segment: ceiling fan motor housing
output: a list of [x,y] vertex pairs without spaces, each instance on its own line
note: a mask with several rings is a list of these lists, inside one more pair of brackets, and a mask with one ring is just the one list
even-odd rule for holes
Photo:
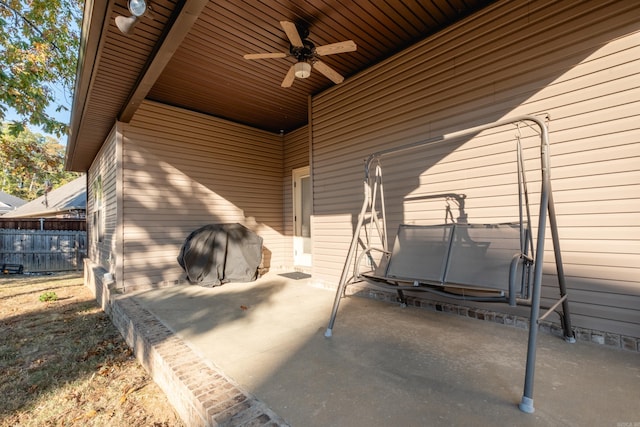
[[294,57],[299,61],[307,61],[313,58],[315,51],[315,46],[310,40],[303,39],[303,46],[299,47],[291,45],[290,48],[290,54]]

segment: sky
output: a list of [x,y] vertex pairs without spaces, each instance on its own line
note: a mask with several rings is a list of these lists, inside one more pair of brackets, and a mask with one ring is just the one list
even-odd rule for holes
[[[57,120],[64,123],[69,124],[72,104],[73,100],[73,94],[72,90],[65,90],[61,85],[57,85],[53,83],[48,83],[53,92],[54,98],[54,102],[47,108],[46,112]],[[67,138],[66,134],[61,137],[47,133],[40,127],[31,124],[27,124],[28,128],[35,133],[39,133],[46,136],[49,136],[59,141],[59,143],[66,146],[67,142]],[[4,121],[12,121],[21,120],[21,117],[17,114],[15,110],[6,105],[5,104],[6,112],[4,119]],[[56,109],[59,105],[64,105],[68,111],[63,111],[57,112]]]
[[[56,90],[56,101],[47,109],[47,113],[51,115],[58,120],[69,125],[70,119],[71,107],[72,101],[70,96],[64,96],[61,90]],[[28,124],[28,128],[35,133],[39,133],[46,136],[49,136],[59,141],[61,144],[66,146],[67,140],[67,136],[60,137],[47,133],[40,127]],[[22,118],[11,108],[7,106],[7,110],[4,121],[14,121],[19,120]],[[61,111],[59,112],[55,111],[58,105],[65,105],[69,111]]]

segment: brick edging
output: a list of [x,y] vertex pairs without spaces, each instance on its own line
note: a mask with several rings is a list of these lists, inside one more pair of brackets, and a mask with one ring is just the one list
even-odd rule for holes
[[[417,296],[407,296],[407,305],[424,309],[449,313],[485,321],[489,321],[528,330],[529,324],[529,318],[521,316],[454,304]],[[640,352],[640,338],[574,326],[572,327],[576,340],[628,351]],[[392,291],[385,291],[369,287],[363,284],[354,283],[347,287],[347,295],[351,295],[391,302],[396,302],[397,294]],[[539,331],[563,338],[563,330],[559,323],[543,320],[539,325]]]
[[262,426],[285,427],[289,425],[262,402],[239,387],[214,366],[209,363],[178,337],[154,315],[128,295],[114,295],[102,279],[104,271],[98,267],[85,266],[85,284],[94,294],[100,304],[133,351],[137,359],[163,391],[176,411],[188,426]]

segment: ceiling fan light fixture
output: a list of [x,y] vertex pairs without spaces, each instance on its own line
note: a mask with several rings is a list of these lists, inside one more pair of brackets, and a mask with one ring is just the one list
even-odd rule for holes
[[311,73],[311,64],[307,62],[297,62],[294,67],[295,73],[295,77],[298,78],[304,79],[309,77]]

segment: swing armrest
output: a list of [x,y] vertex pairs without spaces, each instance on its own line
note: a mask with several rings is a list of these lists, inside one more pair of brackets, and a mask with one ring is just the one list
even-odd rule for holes
[[[358,257],[355,264],[355,278],[358,279],[362,275],[360,272],[360,266],[364,257],[369,256],[371,252],[379,252],[383,254],[381,261],[379,266],[378,264],[378,270],[383,264],[385,270],[391,256],[391,252],[382,248],[374,247],[366,247]],[[372,271],[375,273],[376,268],[374,264],[374,268]]]
[[509,276],[509,306],[516,306],[516,277],[519,263],[522,259],[522,264],[529,263],[533,263],[533,258],[526,254],[521,253],[517,253],[513,255],[510,265]]

